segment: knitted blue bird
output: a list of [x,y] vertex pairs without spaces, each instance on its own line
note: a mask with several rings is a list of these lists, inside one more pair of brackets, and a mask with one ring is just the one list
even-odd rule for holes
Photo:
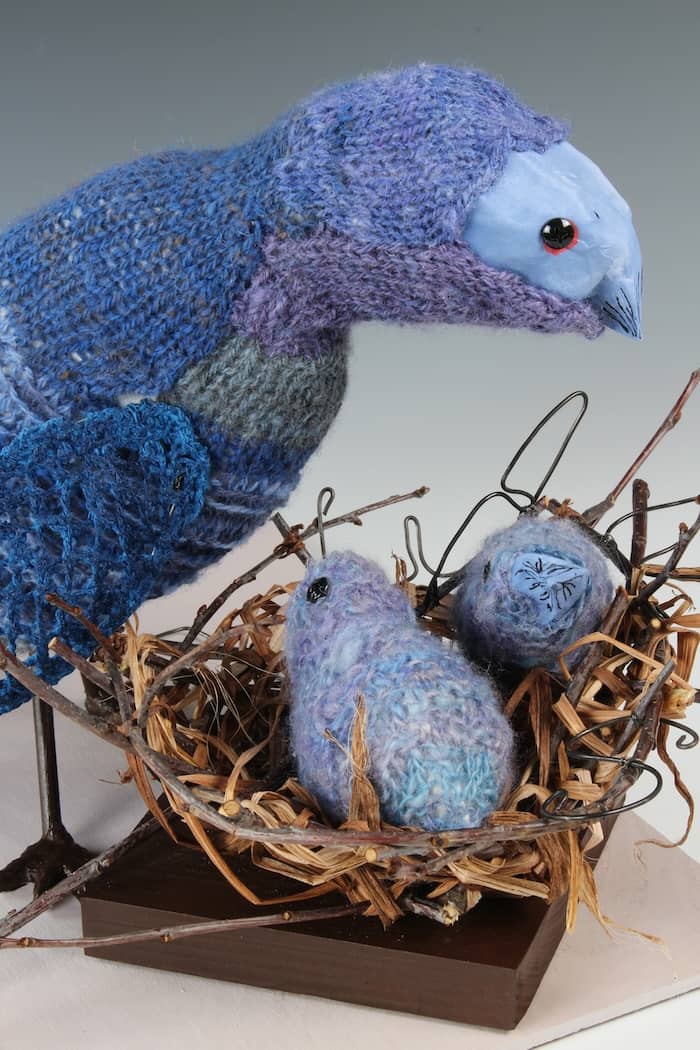
[[[80,595],[83,611],[109,631],[148,597],[162,594],[222,556],[284,504],[340,408],[345,391],[349,328],[360,320],[474,323],[599,335],[604,325],[639,336],[639,249],[627,206],[594,164],[567,143],[565,126],[526,107],[499,83],[476,71],[421,64],[322,90],[247,143],[221,150],[173,151],[145,157],[97,175],[7,229],[0,237],[0,447],[15,476],[35,488],[34,470],[55,447],[75,451],[75,477],[97,495],[98,478],[88,478],[90,462],[80,465],[76,424],[91,429],[99,412],[112,411],[112,448],[119,448],[131,401],[146,399],[180,410],[189,421],[192,461],[202,468],[192,491],[204,493],[200,512],[172,520],[148,572],[134,571],[120,578],[120,599],[113,604],[98,580],[109,578],[109,511],[104,521],[78,516],[64,500],[60,527],[49,503],[32,497],[28,535],[44,545],[46,526],[71,537],[60,550],[49,542],[44,557],[63,561],[32,576],[36,550],[0,515],[0,549],[8,567],[0,595],[0,634],[31,657],[52,682],[68,669],[58,658],[46,664],[46,645],[57,624],[55,612],[39,613],[46,579],[66,594]],[[133,513],[147,530],[168,502],[141,451],[143,482]],[[0,713],[27,699],[29,694],[8,678],[0,682]],[[133,496],[134,486],[118,471],[110,507]],[[100,572],[85,583],[83,552],[96,549]],[[156,438],[165,418],[153,416],[151,426]],[[75,647],[86,654],[91,642],[85,635]]]
[[[455,594],[451,612],[457,635],[466,654],[495,670],[504,667],[528,668],[538,666],[554,671],[559,670],[559,655],[570,644],[597,629],[613,597],[613,584],[608,561],[585,531],[572,520],[557,517],[539,518],[528,514],[520,517],[512,525],[489,536],[478,553],[464,567],[461,583]],[[583,647],[568,656],[568,665],[573,666],[584,653]]]
[[290,700],[290,740],[300,782],[314,795],[327,815],[340,822],[348,818],[352,770],[349,757],[358,694],[366,703],[366,742],[369,754],[368,775],[378,795],[383,820],[400,825],[411,825],[433,830],[476,826],[497,807],[511,784],[513,772],[513,733],[503,714],[500,699],[490,680],[461,656],[419,626],[406,594],[388,581],[380,566],[351,552],[335,552],[318,561],[312,561],[287,606],[285,644]]

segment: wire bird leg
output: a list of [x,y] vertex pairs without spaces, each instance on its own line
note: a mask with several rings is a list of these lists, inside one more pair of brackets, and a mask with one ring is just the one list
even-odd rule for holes
[[61,810],[54,728],[53,709],[36,696],[32,700],[33,708],[42,835],[39,840],[27,846],[23,853],[0,870],[0,892],[9,892],[31,883],[36,897],[58,883],[67,875],[91,859],[92,854],[75,842],[63,824]]

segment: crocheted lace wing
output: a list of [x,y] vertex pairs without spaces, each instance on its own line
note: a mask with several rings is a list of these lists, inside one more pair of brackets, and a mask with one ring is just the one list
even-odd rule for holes
[[[47,649],[48,641],[56,634],[85,656],[96,646],[93,639],[74,619],[45,601],[46,593],[53,592],[79,608],[105,632],[114,631],[138,607],[153,588],[160,566],[185,528],[201,511],[209,473],[208,455],[196,437],[187,416],[178,408],[146,401],[139,404],[91,413],[77,423],[58,418],[23,432],[0,452],[0,637],[25,662],[52,683],[71,669]],[[0,714],[29,700],[29,693],[8,675],[0,677]]]

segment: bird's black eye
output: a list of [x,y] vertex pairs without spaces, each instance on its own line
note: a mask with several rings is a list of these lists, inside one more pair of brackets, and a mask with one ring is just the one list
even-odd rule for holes
[[558,254],[574,246],[578,239],[578,230],[575,224],[571,220],[564,218],[552,218],[542,226],[540,234],[545,250],[553,254]]
[[308,602],[315,603],[327,597],[330,590],[330,581],[326,576],[318,578],[311,583],[307,590],[306,598]]
[[490,574],[491,568],[491,562],[490,560],[485,563],[483,570],[483,580],[485,583]]

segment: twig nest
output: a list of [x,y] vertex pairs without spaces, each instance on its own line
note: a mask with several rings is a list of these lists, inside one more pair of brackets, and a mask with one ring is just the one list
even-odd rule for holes
[[288,671],[291,744],[301,783],[316,797],[326,813],[338,822],[348,820],[353,772],[352,738],[359,697],[365,714],[366,773],[377,793],[384,822],[436,830],[476,826],[498,806],[512,782],[513,732],[502,713],[500,697],[487,676],[418,625],[410,601],[400,588],[390,584],[380,566],[353,553],[337,552],[311,564],[287,606],[285,648]]
[[[488,664],[526,668],[541,666],[553,671],[558,669],[558,655],[569,645],[598,627],[613,597],[613,584],[608,560],[580,526],[570,519],[555,517],[544,519],[522,516],[511,526],[491,535],[478,553],[465,567],[463,580],[455,595],[452,611],[454,626],[461,645],[466,654]],[[577,650],[570,662],[580,659],[583,650]]]

